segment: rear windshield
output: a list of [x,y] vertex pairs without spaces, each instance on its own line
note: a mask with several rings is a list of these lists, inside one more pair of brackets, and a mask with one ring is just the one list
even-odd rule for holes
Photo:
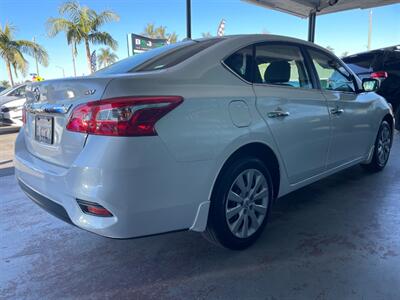
[[132,56],[122,60],[110,66],[96,72],[94,75],[119,74],[132,72],[149,71],[162,69],[174,66],[182,62],[190,57],[222,40],[220,39],[209,39],[200,41],[190,40],[172,44],[157,48],[138,54]]
[[373,66],[376,55],[375,53],[365,53],[367,54],[363,54],[351,56],[344,58],[343,59],[344,62],[357,74],[363,73],[367,73],[372,71],[372,66]]

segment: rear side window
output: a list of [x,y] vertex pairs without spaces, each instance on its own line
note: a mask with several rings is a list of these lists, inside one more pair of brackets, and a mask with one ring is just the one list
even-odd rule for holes
[[365,53],[367,54],[363,54],[351,56],[343,59],[344,62],[357,74],[368,73],[373,72],[373,67],[377,54],[371,53]]
[[122,60],[110,66],[100,70],[93,74],[94,76],[98,75],[113,74],[120,74],[132,72],[157,70],[173,66],[179,63],[222,40],[221,38],[215,39],[210,39],[198,41],[192,40],[176,43],[154,49],[138,54],[132,56]]
[[190,44],[185,47],[181,47],[173,50],[167,53],[157,56],[134,69],[135,72],[140,71],[149,71],[162,69],[174,66],[193,56],[198,53],[207,48],[217,43],[223,39],[208,39],[210,40],[198,41]]
[[229,67],[233,72],[243,79],[249,82],[253,81],[252,80],[252,70],[253,52],[253,48],[252,46],[248,46],[238,51],[231,55],[224,61],[225,65]]
[[293,87],[298,88],[312,88],[311,80],[306,68],[303,56],[300,49],[296,46],[286,45],[276,45],[265,44],[256,46],[254,78],[254,82],[258,83]]

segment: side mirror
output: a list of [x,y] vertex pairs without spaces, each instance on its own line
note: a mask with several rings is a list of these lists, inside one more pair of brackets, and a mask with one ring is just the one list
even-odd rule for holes
[[373,92],[378,90],[379,88],[379,80],[372,78],[364,78],[362,81],[362,86],[364,91],[367,92]]

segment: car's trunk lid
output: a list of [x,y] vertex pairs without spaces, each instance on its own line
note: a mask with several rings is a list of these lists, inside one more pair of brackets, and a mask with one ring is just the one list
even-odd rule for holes
[[71,166],[76,158],[82,150],[84,146],[86,138],[86,134],[72,132],[65,129],[72,110],[79,104],[97,100],[100,100],[103,93],[108,83],[112,79],[105,77],[79,77],[74,78],[46,81],[32,84],[27,87],[26,96],[27,97],[26,108],[25,140],[28,151],[35,156],[45,161],[66,167]]

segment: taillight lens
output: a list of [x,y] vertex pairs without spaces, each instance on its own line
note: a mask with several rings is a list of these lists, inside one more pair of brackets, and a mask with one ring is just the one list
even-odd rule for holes
[[388,76],[387,72],[383,71],[377,71],[379,72],[375,72],[371,73],[371,76],[369,77],[376,79],[384,79],[388,77]]
[[77,202],[80,207],[84,213],[100,217],[111,217],[113,216],[112,213],[102,206],[100,204],[92,202],[81,200],[82,199],[77,199]]
[[23,124],[26,124],[26,110],[25,106],[23,106],[22,111],[22,120]]
[[160,96],[158,97],[127,97],[110,99],[91,102],[78,106],[74,109],[72,113],[66,128],[71,131],[97,135],[118,136],[152,136],[157,135],[155,128],[156,122],[180,104],[184,98],[177,96]]

